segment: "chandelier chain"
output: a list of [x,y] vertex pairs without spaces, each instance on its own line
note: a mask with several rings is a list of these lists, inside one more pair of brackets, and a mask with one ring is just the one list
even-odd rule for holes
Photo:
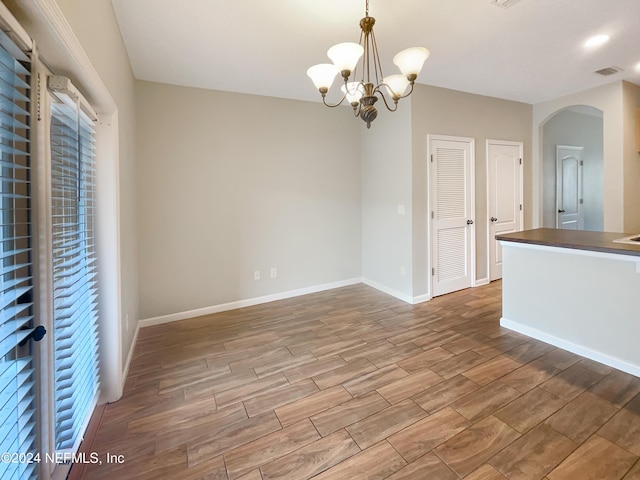
[[366,0],[366,15],[368,18],[369,14],[369,0]]

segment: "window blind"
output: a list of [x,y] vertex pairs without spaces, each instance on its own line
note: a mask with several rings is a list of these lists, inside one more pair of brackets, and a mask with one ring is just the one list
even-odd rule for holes
[[27,462],[17,455],[35,455],[36,432],[35,425],[35,376],[30,342],[20,347],[20,342],[31,332],[33,316],[32,297],[31,186],[29,144],[29,105],[30,87],[29,60],[5,33],[0,31],[0,202],[0,406],[0,451],[15,455],[0,462],[0,479],[31,479],[36,477],[36,464]]
[[57,450],[76,450],[96,402],[99,386],[98,357],[98,299],[95,242],[95,194],[94,131],[92,122],[73,99],[61,93],[56,93],[51,108],[51,125],[50,130],[51,148],[52,224],[53,256],[54,360],[55,445]]

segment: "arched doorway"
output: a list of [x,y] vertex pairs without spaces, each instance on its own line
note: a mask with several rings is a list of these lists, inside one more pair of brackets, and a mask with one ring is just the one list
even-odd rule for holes
[[604,230],[603,133],[603,111],[589,105],[573,105],[557,111],[546,119],[540,129],[542,137],[540,157],[542,162],[541,182],[542,196],[542,227],[554,228],[562,222],[557,221],[564,212],[558,211],[562,201],[558,193],[562,191],[562,168],[558,166],[558,151],[566,151],[568,147],[581,154],[577,158],[580,167],[578,180],[580,189],[578,199],[582,217],[579,229],[598,231]]

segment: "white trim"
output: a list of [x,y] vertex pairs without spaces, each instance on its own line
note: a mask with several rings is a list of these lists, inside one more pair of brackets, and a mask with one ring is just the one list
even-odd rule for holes
[[433,285],[432,286],[433,279],[432,272],[433,264],[432,251],[433,247],[432,242],[432,223],[431,214],[432,210],[431,191],[431,163],[430,159],[432,154],[431,149],[431,141],[432,135],[428,134],[426,138],[426,144],[425,148],[426,156],[426,179],[425,177],[427,207],[426,230],[426,242],[427,246],[426,259],[426,274],[427,276],[426,283],[429,299],[432,299]]
[[394,297],[406,303],[413,305],[430,301],[432,297],[428,294],[429,293],[413,297],[393,289],[373,280],[367,278],[363,278],[362,283],[382,292]]
[[33,44],[31,39],[20,23],[15,18],[6,6],[0,1],[0,28],[24,51],[30,52],[33,48]]
[[323,291],[357,284],[363,282],[361,278],[354,278],[345,280],[328,283],[274,294],[231,302],[177,313],[143,319],[138,322],[140,328],[168,323],[196,317],[200,316],[209,315],[235,309],[257,305]]
[[373,280],[367,278],[363,278],[362,283],[382,292],[394,297],[405,302],[409,304],[413,304],[413,297],[386,286]]
[[101,382],[102,397],[99,402],[112,402],[120,398],[126,378],[123,372],[123,328],[121,270],[120,230],[119,149],[119,138],[118,115],[117,111],[110,115],[99,114],[95,130],[98,156],[96,160],[97,198],[99,208],[96,243],[99,254],[98,260],[100,289],[99,305],[101,318],[99,322]]
[[517,146],[523,146],[523,142],[520,141],[502,140],[491,139],[487,139],[486,142],[488,144],[500,145]]
[[620,253],[614,253],[604,252],[582,249],[578,247],[566,247],[554,246],[535,244],[505,240],[499,240],[504,247],[506,243],[510,247],[515,247],[524,249],[548,251],[565,254],[570,253],[576,255],[624,261],[635,263],[640,263],[640,256],[631,254],[624,252],[630,252],[627,250],[620,250]]
[[544,342],[576,354],[620,370],[640,378],[640,366],[632,364],[611,356],[578,344],[550,335],[539,330],[502,317],[499,322],[501,326]]
[[431,298],[430,294],[423,294],[425,295],[414,296],[412,299],[411,304],[415,305],[416,304],[423,303],[431,300]]
[[456,142],[467,143],[472,142],[470,143],[475,143],[475,138],[471,137],[453,136],[441,134],[428,134],[427,136],[428,140],[439,140]]
[[[524,143],[519,141],[508,141],[488,139],[486,141],[485,159],[486,167],[486,208],[487,216],[486,220],[487,224],[487,271],[488,283],[493,280],[497,280],[499,278],[491,279],[491,225],[490,190],[489,149],[491,145],[500,145],[515,146],[519,147],[519,155],[521,160],[519,172],[520,189],[519,202],[522,207],[519,214],[519,231],[524,230]],[[481,286],[477,282],[475,286]]]
[[476,280],[475,284],[477,288],[478,287],[487,285],[491,282],[490,281],[489,277],[484,277],[486,278]]
[[117,105],[74,33],[55,0],[31,0],[27,2],[16,2],[12,8],[17,19],[32,38],[36,41],[40,54],[52,71],[68,75],[76,86],[80,89],[88,100],[98,113],[112,113],[117,109]]
[[[32,116],[31,139],[32,173],[33,249],[34,253],[34,314],[50,333],[53,329],[53,279],[49,269],[53,266],[51,220],[51,201],[50,164],[46,159],[50,158],[49,127],[50,118],[43,114],[38,121],[38,108],[46,112],[50,98],[38,90],[44,87],[39,85],[38,78],[46,78],[49,72],[39,59],[37,49],[32,52]],[[54,410],[54,376],[52,367],[54,360],[53,335],[48,333],[35,349],[38,359],[37,377],[38,389],[38,437],[40,452],[51,452],[55,450],[53,426]],[[46,462],[40,465],[40,477],[46,480],[50,478],[57,466]],[[37,106],[37,97],[41,97],[41,107]]]
[[124,383],[128,375],[129,369],[133,359],[136,344],[139,334],[140,328],[141,328],[139,323],[137,323],[133,338],[131,343],[131,347],[128,353],[126,361],[124,365],[123,374],[123,389],[124,387]]

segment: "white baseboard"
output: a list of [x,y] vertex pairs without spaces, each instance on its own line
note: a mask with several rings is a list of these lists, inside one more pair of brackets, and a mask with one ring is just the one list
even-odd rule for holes
[[127,356],[127,359],[123,369],[122,378],[122,387],[121,392],[124,388],[124,385],[126,381],[128,374],[129,369],[132,361],[134,352],[138,337],[140,329],[140,323],[137,323],[133,338],[131,344],[129,352]]
[[363,278],[361,282],[382,292],[392,296],[407,303],[412,304],[416,304],[424,302],[431,300],[431,296],[427,294],[422,295],[413,297],[393,289],[373,280],[367,278]]
[[539,330],[502,317],[500,321],[501,326],[544,342],[579,355],[625,372],[640,378],[640,366],[632,364],[592,349],[548,334]]
[[478,279],[475,282],[475,287],[479,287],[482,286],[487,285],[490,283],[490,279],[487,277],[488,278]]
[[126,359],[125,363],[122,367],[121,375],[118,380],[117,391],[113,391],[113,388],[108,392],[108,396],[101,396],[99,400],[99,404],[108,403],[112,403],[118,401],[122,397],[130,366],[132,362],[135,348],[140,330],[139,323],[136,327]]
[[430,294],[426,294],[422,295],[413,297],[411,304],[417,304],[425,302],[430,301],[432,297],[431,296]]
[[347,286],[362,283],[362,278],[354,278],[345,280],[282,292],[274,294],[231,302],[172,314],[143,319],[138,322],[140,328],[172,322],[237,309],[294,297]]
[[361,282],[365,284],[382,292],[392,296],[407,303],[412,304],[412,297],[403,293],[386,286],[375,281],[367,278],[363,278]]

